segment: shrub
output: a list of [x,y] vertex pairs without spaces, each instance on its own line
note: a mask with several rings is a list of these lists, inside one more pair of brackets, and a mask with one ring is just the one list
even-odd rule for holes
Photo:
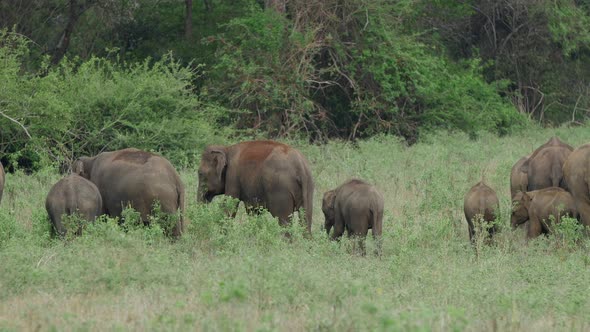
[[20,73],[21,61],[28,51],[26,42],[19,36],[0,30],[0,62],[7,64],[0,67],[0,76],[5,87],[0,92],[3,116],[0,120],[0,152],[11,156],[4,161],[36,170],[43,163],[54,161],[69,165],[73,159],[81,155],[94,155],[102,151],[133,147],[161,153],[175,163],[185,166],[194,162],[196,152],[201,150],[214,135],[214,124],[218,108],[200,102],[194,93],[192,83],[196,76],[196,70],[180,65],[170,54],[157,61],[147,59],[142,62],[130,64],[119,60],[93,57],[86,61],[64,59],[58,67],[43,66],[40,74]]

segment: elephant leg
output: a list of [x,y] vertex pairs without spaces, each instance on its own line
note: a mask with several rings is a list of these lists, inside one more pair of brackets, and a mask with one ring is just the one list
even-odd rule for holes
[[[366,256],[366,252],[365,241],[366,237],[358,235],[357,235],[355,236],[354,237],[354,242],[355,244],[358,243],[359,249],[358,253],[359,252],[361,256]],[[353,249],[356,254],[357,251]]]
[[474,225],[472,221],[473,220],[467,219],[468,229],[469,234],[469,238],[472,243],[474,242],[474,236],[475,234]]
[[[369,231],[361,232],[355,232],[351,230],[348,230],[348,238],[352,240],[353,247],[352,249],[353,253],[360,253],[361,257],[366,255],[366,250],[365,245],[366,233]],[[358,248],[357,250],[357,246],[358,244]]]
[[582,225],[583,225],[587,228],[590,228],[590,198],[586,197],[583,198],[576,201],[576,207],[578,211]]
[[59,212],[53,212],[52,216],[51,217],[52,221],[53,221],[51,229],[51,235],[53,236],[57,236],[62,237],[66,235],[66,230],[62,223],[62,219],[63,213]]
[[132,208],[140,214],[141,223],[145,226],[148,226],[150,222],[149,216],[150,216],[152,210],[152,206],[154,202],[150,201],[150,202],[145,201],[145,200],[140,199],[131,203],[131,208]]
[[334,240],[338,239],[343,235],[344,231],[344,219],[340,212],[336,211],[335,216],[335,221],[333,227],[334,227],[334,231],[331,236],[332,240]]
[[541,221],[536,217],[531,217],[529,221],[527,232],[527,239],[530,239],[538,237],[542,232],[542,230]]
[[279,218],[279,224],[282,226],[286,226],[290,224],[291,220],[291,216],[294,211],[294,203],[290,193],[285,191],[285,192],[274,193],[268,196],[267,204],[269,212],[275,217]]
[[[349,212],[351,212],[349,223],[347,226],[348,230],[348,236],[353,239],[353,250],[354,254],[359,253],[363,256],[366,256],[365,241],[368,231],[368,226],[371,222],[370,221],[370,213],[365,210],[353,210]],[[356,250],[357,243],[359,248]]]
[[298,209],[298,213],[299,221],[301,226],[306,229],[307,233],[306,232],[306,236],[311,237],[311,223],[308,223],[306,219],[306,214],[301,206]]

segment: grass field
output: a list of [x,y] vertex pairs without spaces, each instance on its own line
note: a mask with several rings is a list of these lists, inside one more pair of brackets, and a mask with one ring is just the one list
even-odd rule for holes
[[[336,142],[319,146],[293,143],[310,159],[315,181],[313,239],[304,239],[299,228],[293,225],[294,241],[284,241],[280,227],[268,214],[248,216],[241,212],[235,220],[225,217],[223,199],[206,206],[195,203],[197,180],[195,169],[181,171],[187,190],[187,214],[191,222],[186,234],[174,243],[163,236],[159,227],[122,229],[112,219],[88,227],[83,236],[65,241],[51,240],[44,205],[45,195],[60,176],[51,169],[32,175],[8,174],[4,196],[0,206],[0,330],[161,330],[314,331],[501,330],[505,331],[590,330],[590,243],[564,226],[560,236],[543,237],[525,244],[523,230],[512,231],[509,226],[509,175],[512,164],[555,134],[575,147],[590,141],[590,128],[533,130],[501,139],[484,133],[475,141],[464,135],[432,135],[408,149],[391,136],[350,144]],[[324,191],[335,187],[350,177],[360,177],[378,186],[385,198],[383,257],[351,255],[348,241],[339,244],[328,241],[322,228],[321,196]],[[471,247],[463,214],[463,196],[483,176],[499,195],[502,212],[500,221],[502,228],[493,245]]]

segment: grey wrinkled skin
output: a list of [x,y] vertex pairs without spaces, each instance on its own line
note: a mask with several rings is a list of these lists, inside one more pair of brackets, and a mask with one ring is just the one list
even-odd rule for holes
[[525,163],[521,167],[521,171],[528,174],[528,180],[527,191],[532,191],[550,187],[560,187],[567,190],[563,175],[563,166],[570,153],[573,151],[573,148],[556,137],[553,137],[544,144],[535,150]]
[[510,186],[511,198],[519,191],[527,191],[528,187],[528,174],[521,170],[522,165],[527,161],[530,155],[521,158],[514,164],[511,170],[510,182]]
[[112,217],[120,217],[123,208],[129,205],[140,213],[141,218],[145,225],[149,222],[149,216],[155,203],[159,202],[162,213],[173,214],[180,212],[180,217],[171,234],[176,237],[180,236],[184,229],[185,219],[183,215],[184,209],[185,189],[180,177],[171,163],[165,157],[133,148],[109,152],[104,152],[92,157],[82,157],[74,163],[74,172],[93,182],[98,188],[102,196],[104,212]]
[[[70,215],[77,213],[79,217],[88,221],[93,221],[102,214],[102,199],[98,189],[93,183],[82,177],[76,174],[71,174],[53,185],[48,194],[46,199],[45,206],[51,221],[54,231],[61,236],[65,235],[67,231],[62,222],[63,215]],[[80,234],[80,229],[75,232]]]
[[307,233],[311,236],[314,185],[310,168],[307,160],[299,151],[285,144],[272,141],[261,140],[243,142],[229,146],[208,146],[202,154],[199,170],[199,180],[197,198],[199,202],[210,202],[215,196],[223,194],[233,197],[245,203],[246,208],[250,211],[258,207],[266,208],[274,216],[278,218],[281,225],[290,224],[290,215],[304,207]]
[[573,197],[578,212],[579,212],[582,224],[587,228],[590,227],[590,144],[586,144],[579,147],[570,154],[563,167],[564,177],[569,191]]
[[519,192],[513,197],[512,204],[511,224],[514,229],[518,225],[528,221],[527,232],[527,239],[534,238],[542,234],[547,234],[551,233],[552,223],[550,216],[553,216],[554,222],[558,224],[563,216],[567,216],[575,218],[579,218],[574,200],[570,193],[562,188],[556,187],[552,187],[539,190],[527,192]]
[[333,240],[340,238],[346,230],[349,237],[355,236],[360,238],[359,242],[362,254],[365,255],[364,240],[368,232],[368,229],[372,229],[372,233],[377,245],[377,250],[376,254],[381,255],[381,245],[382,227],[384,207],[384,200],[382,194],[373,186],[362,180],[356,179],[352,179],[333,190],[328,191],[324,193],[322,203],[322,209],[325,219],[325,230],[329,236],[332,227],[335,229],[331,236]]
[[[475,219],[479,214],[484,222],[491,223],[497,218],[496,212],[499,207],[499,201],[494,190],[487,185],[482,181],[481,181],[473,186],[466,194],[464,198],[464,212],[468,227],[469,237],[472,242],[474,241],[475,231],[474,223]],[[488,230],[490,237],[496,232],[496,226],[492,226]]]

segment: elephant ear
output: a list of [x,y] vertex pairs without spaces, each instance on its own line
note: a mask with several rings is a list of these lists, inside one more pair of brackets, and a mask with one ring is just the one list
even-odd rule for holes
[[532,199],[532,197],[528,194],[525,192],[523,192],[522,200],[523,204],[527,210],[529,209]]
[[335,192],[334,190],[330,190],[330,191],[325,192],[323,196],[323,200],[322,204],[326,209],[330,209],[330,210],[334,209],[335,196]]
[[72,166],[72,173],[79,175],[84,177],[84,164],[82,160],[79,159],[75,161]]
[[227,165],[226,153],[224,150],[220,149],[215,149],[211,151],[211,152],[214,157],[214,161],[216,162],[216,173],[220,181],[222,180],[223,174],[225,169]]
[[520,167],[520,171],[524,173],[528,173],[530,161],[533,158],[528,158]]

